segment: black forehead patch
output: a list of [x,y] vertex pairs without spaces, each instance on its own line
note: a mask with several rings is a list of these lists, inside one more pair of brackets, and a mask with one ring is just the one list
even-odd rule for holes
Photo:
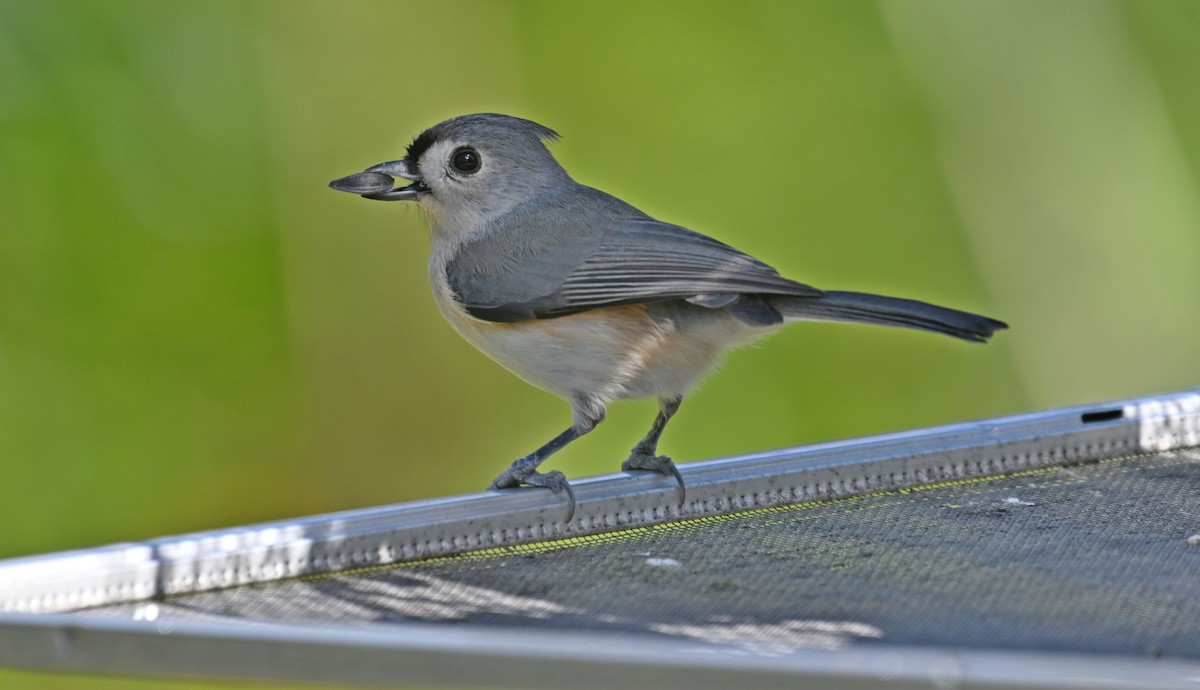
[[419,134],[407,148],[406,158],[414,168],[418,168],[420,157],[438,140],[433,127]]

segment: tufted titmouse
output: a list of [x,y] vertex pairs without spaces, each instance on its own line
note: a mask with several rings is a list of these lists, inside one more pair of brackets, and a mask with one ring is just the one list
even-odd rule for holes
[[[619,199],[573,181],[545,146],[557,133],[532,121],[496,114],[474,114],[447,120],[421,133],[408,148],[406,157],[330,182],[332,188],[383,201],[413,201],[424,212],[433,236],[429,272],[438,309],[463,338],[521,378],[570,402],[574,424],[540,448],[515,462],[490,484],[492,489],[531,484],[566,493],[572,514],[575,499],[562,472],[537,472],[543,460],[599,424],[611,400],[656,397],[660,408],[652,426],[621,467],[626,470],[650,470],[673,476],[684,492],[682,477],[670,458],[656,454],[659,438],[682,399],[732,346],[746,344],[795,321],[844,321],[909,327],[982,343],[1006,324],[990,318],[910,300],[853,292],[825,291],[787,279],[765,263],[705,235],[656,220]],[[393,189],[394,176],[413,183]]]

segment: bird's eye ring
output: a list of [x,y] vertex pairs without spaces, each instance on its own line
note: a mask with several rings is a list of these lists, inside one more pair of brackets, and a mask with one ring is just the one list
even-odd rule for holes
[[455,171],[465,174],[472,174],[476,172],[480,169],[482,161],[480,154],[474,149],[469,147],[462,147],[455,150],[451,159],[451,164]]

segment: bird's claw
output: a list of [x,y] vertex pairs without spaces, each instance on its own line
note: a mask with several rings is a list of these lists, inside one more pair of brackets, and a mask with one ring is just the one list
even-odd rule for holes
[[641,470],[654,471],[672,477],[676,480],[681,506],[686,502],[686,485],[676,465],[670,457],[663,455],[655,455],[647,453],[642,453],[635,450],[622,465],[622,470]]
[[548,488],[555,494],[566,494],[568,506],[566,521],[570,522],[573,518],[576,506],[576,500],[572,487],[562,472],[555,470],[545,473],[533,471],[523,475],[511,468],[498,476],[490,485],[488,489],[492,490],[522,486],[528,486]]

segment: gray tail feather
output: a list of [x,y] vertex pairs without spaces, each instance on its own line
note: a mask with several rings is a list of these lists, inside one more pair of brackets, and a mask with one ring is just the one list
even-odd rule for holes
[[1008,324],[983,316],[938,306],[918,301],[857,292],[829,291],[819,297],[768,297],[769,303],[787,319],[833,321],[876,324],[917,329],[943,334],[975,342],[985,342],[998,330],[1006,329]]

